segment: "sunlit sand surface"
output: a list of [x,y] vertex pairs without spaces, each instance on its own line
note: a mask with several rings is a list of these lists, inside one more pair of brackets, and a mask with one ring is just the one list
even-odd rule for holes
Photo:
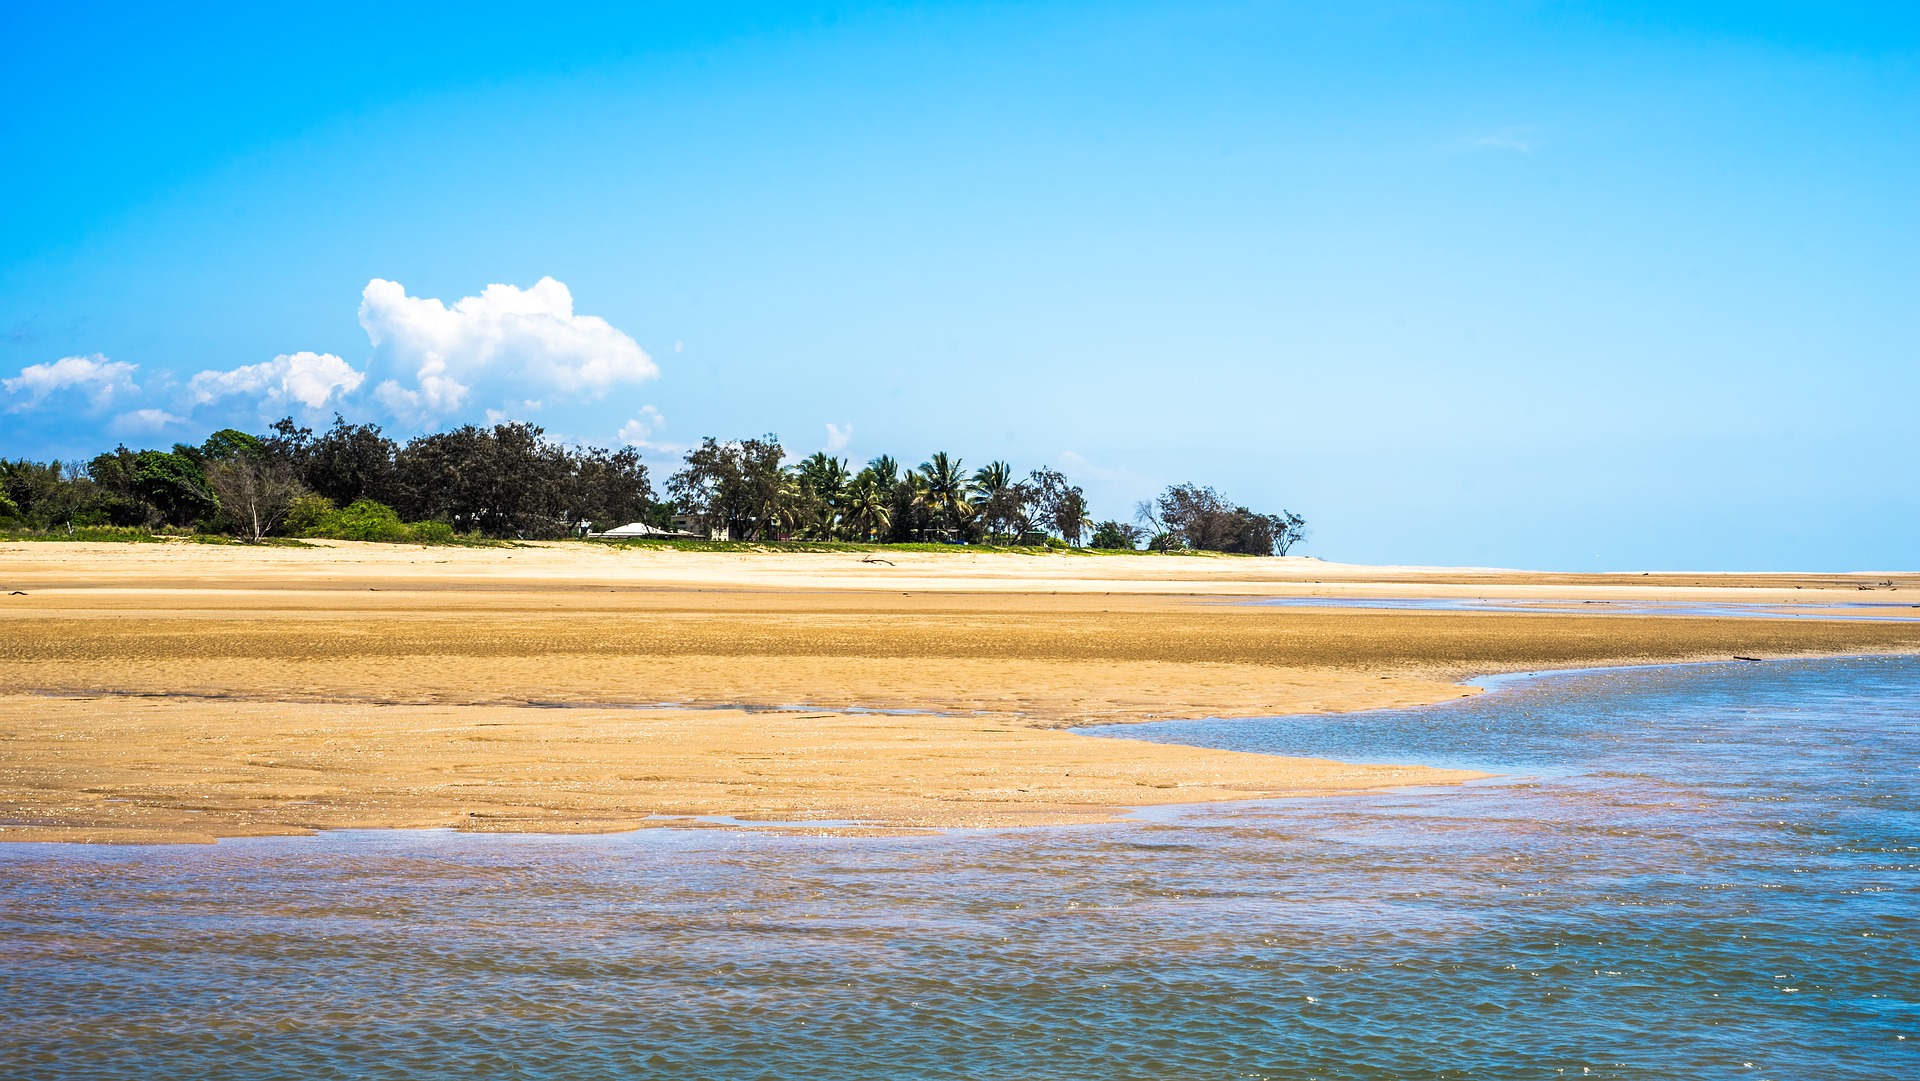
[[467,550],[343,544],[322,549],[34,544],[0,547],[0,733],[0,839],[185,840],[363,825],[569,832],[630,829],[694,814],[852,830],[1101,821],[1143,806],[1460,781],[1472,773],[1179,748],[1050,731],[1074,723],[1333,712],[1421,705],[1473,693],[1461,680],[1489,672],[1673,660],[1916,650],[1920,624],[1863,618],[1757,619],[1571,611],[1444,611],[1293,607],[1251,602],[1316,594],[1679,602],[1760,608],[1920,597],[1920,581],[1888,576],[1541,575],[1475,570],[1346,567],[1299,559],[938,553],[731,554],[563,545]]

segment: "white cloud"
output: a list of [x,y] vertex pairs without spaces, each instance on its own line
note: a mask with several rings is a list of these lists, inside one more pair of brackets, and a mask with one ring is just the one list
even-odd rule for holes
[[654,405],[646,405],[640,410],[639,415],[625,422],[616,434],[621,443],[649,454],[677,456],[689,450],[689,445],[675,442],[659,441],[653,438],[665,427],[666,419]]
[[1107,481],[1116,481],[1130,478],[1131,474],[1127,470],[1106,468],[1094,465],[1079,453],[1069,450],[1059,453],[1058,460],[1064,471],[1070,476],[1090,477],[1096,480]]
[[853,426],[850,422],[843,427],[828,421],[825,426],[827,434],[826,443],[824,448],[826,452],[831,453],[844,449],[851,441],[853,433]]
[[127,432],[154,433],[167,426],[187,423],[185,419],[156,408],[146,408],[121,414],[114,419],[111,426],[118,431]]
[[645,405],[640,411],[639,415],[625,422],[615,435],[622,444],[645,452],[663,455],[680,455],[689,449],[687,444],[657,441],[652,438],[665,426],[665,418],[654,405]]
[[[573,297],[565,284],[546,276],[527,289],[497,283],[451,303],[409,295],[400,283],[375,278],[364,288],[358,316],[374,347],[365,371],[330,353],[297,352],[234,368],[201,370],[182,385],[169,372],[148,372],[144,387],[134,382],[136,366],[95,354],[30,365],[0,382],[0,408],[12,414],[40,408],[74,410],[83,399],[94,409],[117,414],[114,424],[152,429],[233,406],[240,398],[264,412],[340,408],[360,394],[372,398],[364,404],[401,422],[429,426],[460,417],[484,413],[491,423],[510,417],[522,417],[568,400],[599,398],[615,388],[657,377],[660,369],[633,339],[600,317],[575,314]],[[647,443],[663,422],[651,405],[644,410],[632,442],[664,450],[670,445]]]
[[278,410],[293,401],[313,411],[357,389],[365,379],[365,373],[356,370],[340,357],[330,354],[300,353],[279,356],[270,361],[225,371],[209,370],[198,373],[189,380],[187,389],[194,405],[206,405],[228,396],[245,395],[257,399],[263,406]]
[[408,296],[401,283],[375,278],[364,289],[358,318],[375,346],[375,364],[393,373],[375,389],[376,398],[396,412],[422,419],[449,414],[477,398],[490,401],[539,396],[548,392],[597,398],[619,384],[640,382],[658,376],[658,367],[633,339],[596,316],[576,315],[568,286],[547,276],[528,289],[498,283],[448,306],[437,299]]
[[654,405],[647,405],[642,407],[638,416],[629,420],[619,429],[617,436],[623,444],[635,446],[646,446],[649,437],[662,429],[665,424],[665,418]]
[[373,392],[375,399],[391,413],[400,416],[415,416],[422,413],[421,396],[418,392],[406,390],[393,380],[386,380],[379,384]]
[[0,380],[0,384],[10,394],[25,395],[27,399],[12,406],[8,411],[15,412],[39,406],[48,396],[67,390],[83,391],[94,408],[106,407],[115,397],[137,393],[138,389],[131,377],[137,365],[109,360],[100,353],[89,356],[68,356],[52,362],[25,366],[17,376]]

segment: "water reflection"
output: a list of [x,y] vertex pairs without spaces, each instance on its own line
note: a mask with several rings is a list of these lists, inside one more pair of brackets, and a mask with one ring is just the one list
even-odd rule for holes
[[1467,788],[1161,810],[1127,826],[820,840],[691,830],[576,839],[370,832],[139,850],[0,845],[0,1064],[7,1076],[967,1078],[1920,1077],[1916,864],[1920,862],[1920,658],[1875,658],[1588,673],[1523,682],[1439,708],[1351,717],[1154,725],[1119,734],[1244,749],[1464,765],[1505,773],[1503,782]]

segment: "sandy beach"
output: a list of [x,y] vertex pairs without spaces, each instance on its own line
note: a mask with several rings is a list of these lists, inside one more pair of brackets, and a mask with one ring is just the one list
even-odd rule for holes
[[[363,825],[580,833],[688,823],[693,815],[783,829],[910,829],[1106,821],[1141,806],[1461,782],[1473,774],[1173,747],[1059,731],[1069,725],[1403,707],[1470,695],[1472,677],[1494,672],[1684,660],[1920,650],[1920,623],[1894,621],[1920,601],[1920,579],[1910,575],[1543,574],[1483,569],[1353,567],[1306,559],[913,552],[741,553],[563,544],[467,549],[333,543],[313,548],[35,543],[0,548],[0,840],[188,841]],[[1487,600],[1524,606],[1515,611],[1419,611],[1258,603],[1273,598]],[[1816,619],[1634,614],[1645,601],[1786,610],[1871,603]],[[1523,610],[1550,601],[1581,610]]]

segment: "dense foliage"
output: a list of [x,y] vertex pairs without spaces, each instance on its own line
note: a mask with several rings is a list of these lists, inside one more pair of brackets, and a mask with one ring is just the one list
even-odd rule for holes
[[1286,510],[1277,515],[1262,514],[1231,503],[1212,489],[1186,484],[1169,487],[1156,499],[1139,505],[1139,517],[1155,530],[1148,547],[1158,550],[1186,549],[1255,554],[1284,554],[1304,536],[1304,518]]
[[857,470],[821,451],[788,467],[777,437],[771,436],[728,442],[708,438],[686,455],[683,468],[668,480],[668,491],[678,509],[703,532],[740,540],[779,539],[896,543],[917,542],[1080,545],[1085,537],[1093,548],[1134,550],[1151,535],[1153,549],[1282,554],[1304,536],[1304,519],[1290,511],[1268,516],[1228,503],[1210,488],[1177,485],[1140,508],[1140,519],[1152,529],[1115,521],[1092,522],[1084,492],[1056,470],[1042,467],[1017,480],[1007,462],[994,462],[968,474],[961,460],[939,451],[916,469],[903,470],[892,456],[878,456]]
[[1004,461],[968,472],[960,459],[940,451],[912,469],[883,454],[858,469],[821,451],[790,465],[777,436],[729,441],[708,438],[689,451],[666,485],[667,501],[656,503],[647,468],[635,450],[567,447],[525,422],[463,427],[396,443],[373,424],[353,425],[338,417],[320,433],[284,418],[261,437],[225,428],[198,445],[104,452],[78,468],[58,462],[0,461],[0,526],[41,531],[117,528],[138,532],[169,529],[228,534],[254,543],[275,535],[378,541],[447,542],[457,537],[551,539],[637,522],[719,540],[1034,545],[1136,550],[1144,539],[1151,549],[1283,554],[1303,536],[1304,521],[1295,513],[1261,514],[1228,502],[1211,488],[1178,484],[1138,508],[1138,524],[1091,520],[1084,492],[1057,470],[1043,467],[1018,478]]

